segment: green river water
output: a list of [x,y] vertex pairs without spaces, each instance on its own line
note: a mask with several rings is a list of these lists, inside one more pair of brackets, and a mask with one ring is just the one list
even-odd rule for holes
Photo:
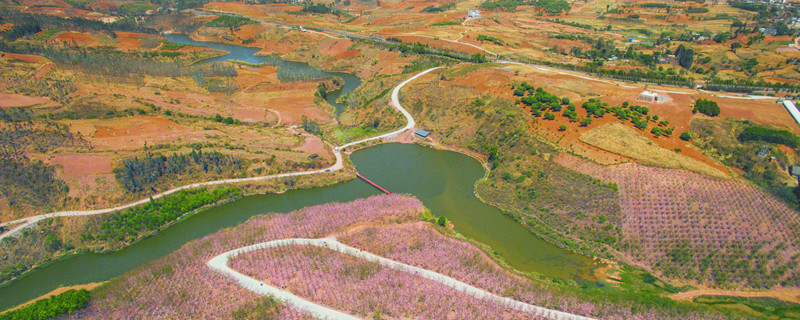
[[[492,247],[513,267],[523,271],[540,273],[552,278],[594,280],[592,270],[597,264],[591,259],[559,248],[536,237],[522,226],[503,214],[497,209],[478,200],[473,193],[474,183],[484,175],[483,167],[474,159],[455,152],[435,150],[415,145],[401,144],[383,144],[354,152],[351,157],[360,173],[391,192],[412,194],[421,200],[435,215],[444,216],[451,220],[458,232]],[[253,195],[201,212],[153,236],[117,252],[108,254],[82,254],[51,263],[1,287],[0,292],[0,310],[14,306],[60,287],[108,280],[163,256],[177,249],[186,243],[225,228],[237,225],[255,215],[271,212],[289,212],[303,207],[337,201],[344,202],[379,194],[378,190],[359,179],[331,186],[304,190],[295,190],[280,194]],[[345,77],[345,89],[331,97],[348,92],[358,86],[351,77]],[[171,41],[182,42],[180,37],[170,37]],[[228,57],[234,59],[248,61],[245,57]],[[220,44],[201,44],[220,48]],[[224,45],[223,49],[236,46]],[[256,51],[248,50],[251,56]]]

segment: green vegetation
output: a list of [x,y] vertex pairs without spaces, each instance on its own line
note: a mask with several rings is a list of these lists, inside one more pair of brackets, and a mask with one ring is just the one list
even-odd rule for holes
[[533,0],[529,1],[517,0],[499,0],[495,1],[487,1],[481,4],[481,8],[489,10],[500,9],[498,10],[512,11],[516,10],[517,7],[522,5],[533,6],[538,11],[543,14],[550,15],[558,15],[564,12],[568,12],[571,8],[568,2],[563,0]]
[[775,129],[757,126],[749,126],[742,131],[738,137],[739,140],[743,142],[752,141],[762,141],[766,142],[786,145],[793,148],[800,146],[800,137],[787,130],[779,129]]
[[[484,95],[471,94],[460,86],[422,85],[404,93],[405,104],[421,125],[430,129],[443,144],[464,148],[487,156],[486,160],[490,169],[487,178],[479,181],[476,186],[476,193],[483,199],[490,199],[507,214],[540,237],[565,248],[581,252],[591,252],[606,256],[601,246],[619,241],[617,225],[619,216],[616,189],[599,181],[560,166],[544,155],[557,153],[553,146],[538,139],[529,129],[528,124],[532,119],[522,107],[508,100]],[[563,110],[568,110],[570,102],[535,88],[530,92],[517,86],[516,91],[520,100],[524,99],[531,104],[537,103],[551,113],[555,114],[550,108],[557,105]],[[448,81],[476,69],[481,69],[483,65],[470,65],[445,71],[433,81]],[[366,125],[375,115],[359,115],[361,125]],[[606,219],[597,218],[601,213]]]
[[708,8],[700,7],[690,7],[685,9],[685,12],[689,14],[697,14],[708,13],[709,11],[709,9]]
[[[800,145],[800,138],[789,131],[777,129],[755,126],[750,121],[734,121],[730,120],[720,121],[705,119],[693,119],[690,124],[691,141],[705,152],[728,166],[737,168],[745,172],[744,177],[788,203],[795,206],[800,205],[795,189],[785,184],[778,177],[786,172],[786,165],[793,162],[785,153],[778,148],[767,145],[765,143],[785,144],[794,148]],[[766,152],[768,157],[758,157],[759,152]],[[770,161],[773,156],[777,161]]]
[[23,36],[33,30],[32,28],[38,28],[37,32],[46,29],[71,30],[96,31],[113,31],[111,30],[138,32],[156,34],[156,30],[139,24],[132,18],[124,18],[111,23],[105,23],[101,21],[87,19],[80,17],[62,17],[46,14],[36,14],[0,7],[0,20],[4,23],[11,23],[17,26],[28,25],[24,30]]
[[54,319],[66,315],[70,315],[74,312],[87,306],[90,299],[90,295],[88,291],[84,289],[78,290],[72,289],[46,299],[37,301],[32,304],[16,310],[0,315],[0,320],[39,320]]
[[131,2],[125,3],[120,6],[121,11],[127,14],[137,13],[142,12],[156,8],[156,6],[152,4],[147,1],[139,1],[135,2]]
[[501,46],[504,45],[502,41],[498,38],[492,36],[482,35],[484,34],[479,34],[476,38],[476,40],[483,42],[484,41],[489,41]]
[[452,64],[458,61],[451,58],[445,57],[425,55],[419,57],[403,67],[403,73],[413,73],[429,69],[434,67]]
[[210,27],[217,27],[236,28],[247,24],[254,23],[250,19],[242,17],[226,16],[222,15],[206,23],[205,22],[205,26]]
[[167,41],[163,41],[162,43],[161,41],[161,45],[160,49],[164,50],[175,51],[187,46],[188,45]]
[[231,314],[231,318],[237,320],[262,320],[275,319],[279,317],[281,310],[286,307],[272,296],[258,297],[255,301],[243,306]]
[[7,40],[12,41],[23,37],[30,36],[36,33],[41,31],[42,29],[40,25],[36,23],[24,23],[26,24],[16,25],[11,28],[3,33],[3,38]]
[[48,40],[54,35],[59,32],[61,31],[57,29],[49,29],[41,33],[34,38],[37,40]]
[[732,316],[737,313],[743,313],[749,316],[767,319],[795,319],[800,318],[800,304],[782,301],[772,298],[753,298],[726,296],[702,296],[694,299],[694,302],[709,306],[713,309]]
[[302,119],[301,127],[307,132],[316,135],[322,135],[322,130],[319,124],[319,123],[314,120],[309,120],[307,117],[303,116]]
[[694,50],[687,48],[683,45],[680,45],[674,53],[678,61],[679,65],[686,69],[690,69],[694,61]]
[[176,153],[169,156],[147,152],[143,158],[135,157],[122,160],[122,166],[114,169],[115,177],[128,192],[137,193],[155,191],[157,186],[168,181],[173,181],[180,176],[187,175],[209,174],[215,177],[229,176],[241,173],[243,169],[243,160],[230,155],[226,155],[216,152],[204,152],[201,148],[193,149],[188,154]]
[[701,98],[696,101],[693,109],[693,113],[699,112],[702,114],[713,117],[720,115],[720,108],[716,102],[711,100],[703,99]]
[[301,10],[301,12],[306,13],[328,14],[333,12],[332,8],[326,5],[321,3],[315,4],[312,3]]
[[435,6],[427,6],[419,12],[428,13],[442,12],[455,8],[455,3],[449,3],[437,7]]
[[134,240],[142,233],[152,232],[194,210],[216,202],[227,197],[237,196],[241,193],[237,187],[229,187],[209,191],[204,188],[189,190],[183,190],[151,201],[141,206],[135,207],[109,215],[106,221],[102,223],[98,234],[88,233],[81,236],[85,238],[92,238],[101,240],[130,241]]
[[566,25],[572,26],[585,29],[591,30],[595,30],[596,29],[592,26],[587,24],[583,24],[575,22],[568,21],[561,19],[556,18],[556,19],[537,18],[537,20],[551,22]]
[[26,151],[33,150],[43,153],[48,152],[60,147],[67,146],[83,149],[89,147],[88,142],[70,132],[66,125],[45,121],[41,123],[34,123],[30,120],[24,121],[31,116],[22,109],[12,109],[0,113],[0,118],[9,121],[18,120],[18,122],[12,122],[0,129],[0,186],[0,192],[7,200],[12,208],[17,209],[28,208],[38,210],[45,210],[56,207],[67,194],[69,189],[65,183],[55,175],[55,170],[38,160],[33,161],[28,158]]
[[461,25],[461,23],[457,21],[443,21],[441,22],[437,22],[430,25],[433,26],[444,26],[457,25]]

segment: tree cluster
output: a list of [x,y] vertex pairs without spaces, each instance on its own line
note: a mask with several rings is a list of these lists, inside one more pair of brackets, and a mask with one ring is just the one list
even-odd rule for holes
[[86,307],[90,299],[90,295],[88,291],[84,289],[79,290],[71,289],[55,296],[34,302],[34,303],[16,310],[0,315],[0,320],[39,320],[54,319],[65,315],[69,315],[76,311]]
[[693,113],[699,112],[705,115],[713,117],[720,115],[720,108],[716,102],[711,100],[703,99],[701,98],[696,101],[693,109]]
[[743,142],[752,141],[762,141],[770,143],[782,144],[794,148],[800,147],[800,137],[787,130],[775,129],[757,126],[748,126],[739,134],[738,139]]
[[127,191],[134,193],[154,191],[157,184],[169,178],[175,178],[182,175],[201,174],[211,173],[217,175],[242,171],[242,160],[229,155],[225,155],[215,151],[211,152],[205,152],[201,149],[193,149],[188,154],[176,153],[169,156],[148,152],[143,158],[135,157],[122,160],[122,166],[114,169],[115,177]]
[[167,224],[196,209],[216,202],[226,197],[239,195],[240,191],[234,187],[213,190],[209,191],[205,189],[183,190],[156,200],[152,200],[144,205],[131,208],[111,215],[102,223],[99,234],[93,235],[84,235],[84,237],[91,237],[102,240],[130,241],[137,238],[139,233],[153,231]]

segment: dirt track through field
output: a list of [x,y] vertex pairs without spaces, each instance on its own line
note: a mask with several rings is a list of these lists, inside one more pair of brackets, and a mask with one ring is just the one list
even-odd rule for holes
[[449,287],[454,291],[464,293],[478,299],[489,301],[501,306],[547,319],[570,320],[594,320],[587,317],[541,307],[499,296],[484,290],[435,272],[381,257],[341,243],[334,238],[324,238],[322,239],[286,239],[270,241],[239,248],[223,253],[209,260],[206,265],[210,268],[232,279],[241,287],[261,295],[271,295],[293,308],[300,311],[306,312],[317,318],[350,320],[359,318],[315,303],[302,298],[291,293],[240,273],[227,266],[228,261],[232,258],[245,253],[258,250],[288,246],[307,245],[325,248],[344,254],[379,264],[384,267],[418,276]]
[[756,297],[773,298],[794,303],[800,303],[800,288],[781,288],[765,291],[739,291],[731,290],[709,289],[694,290],[670,295],[668,297],[674,300],[692,300],[695,298],[702,296],[723,296],[746,297]]
[[23,229],[33,226],[37,222],[49,218],[68,216],[85,216],[101,214],[122,210],[147,203],[153,199],[157,199],[179,191],[184,190],[216,185],[258,181],[262,181],[286,177],[299,176],[315,174],[322,174],[342,169],[344,168],[344,162],[340,151],[344,151],[345,148],[370,141],[393,138],[406,131],[414,127],[416,123],[410,113],[401,106],[399,99],[399,92],[402,87],[414,80],[432,71],[439,69],[444,67],[435,67],[421,72],[413,76],[396,86],[393,91],[391,96],[393,106],[404,115],[407,120],[406,126],[395,131],[369,138],[364,139],[333,148],[333,153],[336,158],[335,164],[330,167],[317,170],[294,172],[274,175],[244,178],[220,180],[196,183],[175,188],[132,203],[116,207],[96,210],[74,211],[67,211],[57,212],[34,216],[16,220],[0,223],[0,227],[19,224],[19,225],[0,235],[0,240],[18,233]]

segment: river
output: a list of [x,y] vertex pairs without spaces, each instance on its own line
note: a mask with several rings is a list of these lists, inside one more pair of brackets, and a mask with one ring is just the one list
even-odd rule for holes
[[234,45],[225,43],[207,42],[199,42],[194,40],[183,34],[166,34],[165,38],[170,41],[182,44],[200,46],[205,46],[220,50],[226,51],[229,53],[205,60],[201,63],[225,62],[231,60],[243,61],[252,64],[270,64],[278,67],[278,73],[279,77],[286,75],[296,75],[300,77],[311,77],[315,76],[324,77],[337,77],[343,79],[344,82],[341,88],[328,93],[326,96],[326,101],[335,107],[337,117],[343,110],[343,106],[335,100],[344,93],[351,92],[361,84],[360,78],[350,73],[334,72],[328,72],[301,62],[283,60],[271,56],[255,55],[261,50],[257,48]]
[[[484,169],[476,159],[455,152],[436,150],[414,145],[390,143],[359,150],[351,154],[351,159],[360,173],[390,191],[415,195],[436,215],[447,217],[454,224],[456,231],[492,247],[513,267],[523,271],[540,273],[552,278],[595,281],[591,271],[596,265],[592,259],[559,248],[536,237],[522,226],[503,214],[497,209],[478,200],[473,192],[475,182],[484,176]],[[294,190],[281,194],[252,195],[202,212],[133,245],[114,253],[106,254],[85,253],[51,263],[1,287],[0,292],[0,310],[11,307],[63,286],[105,281],[164,256],[188,242],[241,223],[253,216],[268,212],[288,212],[308,206],[337,201],[344,202],[379,194],[377,190],[361,180],[353,180],[332,186],[302,190]],[[357,85],[328,96],[333,99],[354,89]],[[246,56],[229,56],[226,59],[245,60]],[[253,55],[257,49],[252,49],[245,54]]]

